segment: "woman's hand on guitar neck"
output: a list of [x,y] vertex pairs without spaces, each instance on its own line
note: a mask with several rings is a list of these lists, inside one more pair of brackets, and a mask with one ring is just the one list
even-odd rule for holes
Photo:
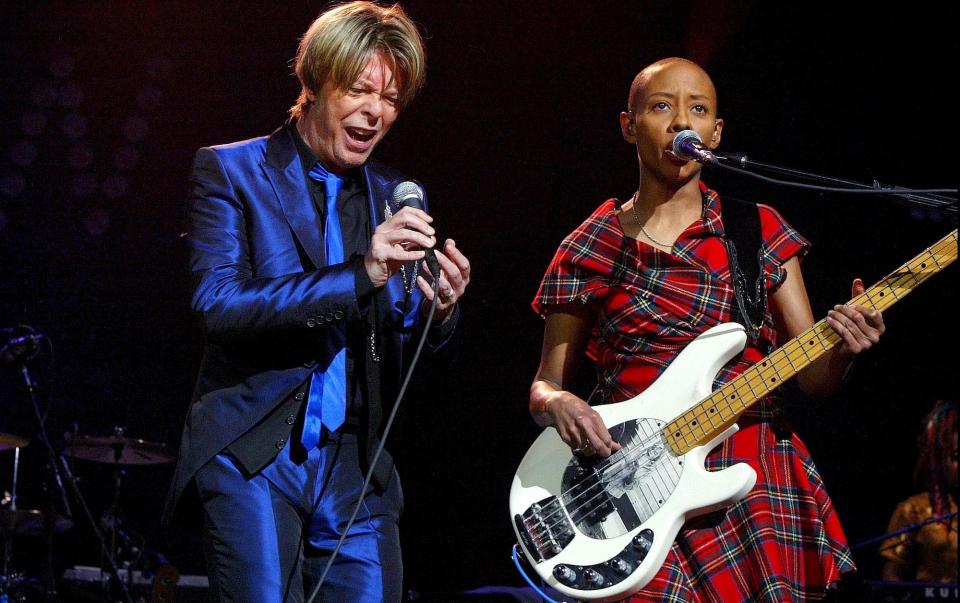
[[[806,394],[818,397],[829,397],[838,391],[855,355],[871,347],[877,342],[885,329],[882,314],[875,309],[855,304],[837,305],[829,312],[825,320],[841,338],[839,345],[831,348],[806,369],[797,374],[798,385]],[[787,276],[783,283],[770,295],[771,307],[778,330],[782,337],[781,344],[789,338],[795,337],[814,325],[814,318],[806,291],[798,258],[794,257],[784,264]],[[850,291],[854,299],[864,293],[863,281],[855,278]]]
[[[838,305],[828,312],[826,320],[843,340],[837,353],[847,356],[852,356],[860,353],[868,349],[878,342],[880,337],[885,331],[885,326],[882,314],[876,309],[854,304]],[[853,281],[850,294],[855,298],[864,293],[864,286],[862,280],[858,278]]]

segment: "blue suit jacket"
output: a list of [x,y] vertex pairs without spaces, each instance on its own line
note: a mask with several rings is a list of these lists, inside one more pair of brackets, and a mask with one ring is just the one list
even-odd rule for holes
[[[360,258],[325,267],[321,218],[310,196],[292,134],[283,127],[270,136],[198,150],[191,177],[190,266],[194,281],[193,310],[201,321],[206,338],[204,356],[183,433],[179,458],[163,519],[169,525],[179,499],[199,468],[266,416],[309,378],[320,355],[326,323],[363,320],[355,293],[355,271],[364,269]],[[422,295],[416,287],[407,295],[399,273],[375,294],[382,361],[377,365],[380,391],[368,395],[367,449],[376,441],[382,413],[381,392],[395,392],[403,360],[402,345],[425,326],[418,308]],[[362,168],[368,195],[371,234],[384,215],[385,204],[392,203],[393,188],[404,179],[400,173],[372,160]],[[377,476],[393,473],[389,455],[378,464]]]

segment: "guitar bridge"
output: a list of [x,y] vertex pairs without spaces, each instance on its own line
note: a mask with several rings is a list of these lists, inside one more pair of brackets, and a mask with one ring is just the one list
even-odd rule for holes
[[514,516],[516,526],[521,538],[521,544],[528,553],[539,563],[560,553],[570,542],[574,536],[573,526],[560,501],[555,496],[551,496],[531,505],[525,512]]

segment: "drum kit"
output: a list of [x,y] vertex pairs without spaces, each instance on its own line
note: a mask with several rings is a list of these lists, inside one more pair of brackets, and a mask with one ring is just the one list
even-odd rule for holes
[[[128,557],[123,559],[125,548],[143,553],[142,541],[138,547],[129,547],[130,533],[124,529],[125,523],[120,510],[122,479],[129,467],[172,463],[174,457],[164,444],[126,436],[124,428],[116,427],[112,435],[74,437],[66,441],[58,453],[50,440],[40,419],[35,441],[21,435],[0,431],[0,466],[7,464],[7,455],[12,455],[12,478],[9,491],[0,487],[0,603],[23,602],[37,600],[62,600],[57,592],[52,566],[52,551],[53,535],[73,530],[75,522],[87,521],[100,541],[101,552],[105,562],[104,581],[114,591],[104,595],[106,600],[132,601],[130,591],[120,578],[119,560],[126,568],[125,575],[132,575],[133,565],[137,560]],[[22,451],[33,443],[41,455],[46,450],[50,481],[57,483],[52,496],[47,495],[45,509],[20,508],[17,494]],[[113,467],[114,487],[112,504],[97,523],[90,511],[73,475],[70,462],[75,459]],[[0,343],[0,364],[17,362],[34,409],[39,411],[35,387],[25,362],[37,354],[37,350],[32,348],[43,336],[35,336],[32,331],[12,337],[9,329],[5,329]],[[48,549],[46,575],[43,580],[37,580],[16,569],[13,546],[29,540],[36,542],[45,539]],[[81,514],[71,513],[71,507],[81,509]],[[59,496],[59,505],[50,502]],[[70,498],[77,504],[70,506]]]

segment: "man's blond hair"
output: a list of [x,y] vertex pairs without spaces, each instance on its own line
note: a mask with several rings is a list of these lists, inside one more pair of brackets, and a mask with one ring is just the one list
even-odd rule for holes
[[353,84],[368,61],[379,51],[391,65],[398,88],[398,107],[402,108],[411,101],[423,84],[425,73],[425,53],[421,37],[415,25],[399,5],[382,6],[366,1],[355,1],[337,6],[323,13],[311,24],[300,43],[295,60],[295,72],[302,86],[301,94],[289,112],[295,118],[302,118],[309,107],[308,91],[316,94],[329,79],[339,90],[345,90]]

